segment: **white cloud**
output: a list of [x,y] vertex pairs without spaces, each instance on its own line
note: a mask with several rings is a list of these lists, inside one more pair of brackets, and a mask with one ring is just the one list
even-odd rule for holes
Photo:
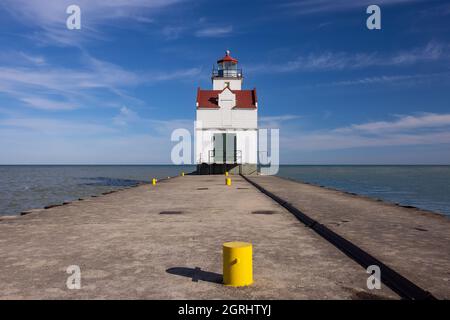
[[[175,144],[170,141],[170,133],[177,128],[186,128],[192,132],[193,122],[185,119],[159,120],[139,117],[134,111],[124,106],[120,112],[133,127],[132,132],[120,126],[114,126],[114,122],[105,124],[100,122],[81,120],[64,120],[49,118],[16,117],[12,116],[0,120],[0,149],[9,151],[0,153],[0,163],[170,163],[170,148]],[[357,153],[357,149],[374,149],[388,147],[402,147],[407,146],[416,147],[420,145],[439,147],[440,144],[450,144],[450,114],[426,113],[428,114],[399,116],[389,121],[375,121],[326,130],[310,131],[299,130],[296,122],[297,116],[287,115],[264,117],[269,121],[282,121],[280,150],[296,161],[301,161],[303,157],[295,155],[316,152],[325,152],[351,149],[350,154]],[[399,157],[400,161],[406,161],[407,159]],[[330,158],[327,163],[334,162]],[[439,162],[440,158],[433,161]]]
[[[41,135],[47,135],[41,139],[44,140],[51,136],[62,138],[67,137],[71,135],[75,135],[79,137],[83,137],[87,135],[108,134],[115,132],[113,128],[97,123],[84,121],[74,121],[39,117],[41,118],[21,117],[12,117],[0,120],[0,130],[8,129],[12,132],[16,133],[20,136],[27,133],[31,136],[36,134]],[[11,131],[11,129],[20,129],[16,131]]]
[[138,83],[141,79],[134,73],[112,64],[95,59],[89,59],[89,63],[86,67],[77,69],[72,69],[56,67],[44,67],[40,68],[28,67],[20,67],[16,68],[10,67],[0,67],[0,87],[13,89],[19,86],[39,87],[43,89],[53,90],[63,92],[73,92],[79,89],[84,89],[103,88],[112,89],[119,86],[124,86]]
[[289,137],[282,141],[282,148],[286,147],[291,150],[304,151],[335,150],[358,148],[370,148],[377,147],[398,146],[427,145],[450,144],[450,131],[442,131],[435,133],[431,132],[419,134],[409,133],[411,134],[396,134],[382,135],[374,137],[366,136],[355,134],[338,134],[329,132],[323,133],[301,134],[295,139]]
[[21,52],[18,54],[26,60],[31,62],[36,65],[42,65],[46,64],[46,61],[44,57],[42,56],[35,56],[26,54],[23,52]]
[[367,53],[331,52],[315,53],[311,53],[304,55],[299,55],[296,59],[282,63],[272,64],[268,63],[252,66],[249,69],[253,72],[257,72],[261,73],[268,72],[272,73],[275,72],[281,73],[285,72],[306,71],[328,71],[350,69],[358,69],[371,67],[390,66],[405,66],[414,64],[445,60],[450,60],[450,45],[432,41],[423,47],[414,48],[410,50],[398,52],[390,55],[382,55],[376,52]]
[[166,26],[162,28],[162,33],[166,40],[174,40],[179,38],[182,32],[186,30],[186,27],[184,26]]
[[352,125],[328,130],[324,130],[309,132],[304,132],[295,128],[283,127],[280,132],[282,136],[281,148],[286,148],[292,151],[304,151],[337,150],[355,148],[398,146],[429,145],[447,144],[450,143],[450,114],[442,114],[426,113],[428,114],[398,116],[396,120],[388,121],[378,121]]
[[[411,50],[402,52],[396,55],[389,57],[386,60],[384,64],[388,65],[392,65],[413,64],[418,62],[427,61],[434,61],[438,60],[442,58],[449,58],[449,50],[450,48],[448,44],[439,43],[435,41],[430,41],[425,47],[415,48]],[[383,60],[378,63],[383,64]]]
[[428,113],[418,116],[413,116],[409,115],[405,116],[400,116],[396,121],[380,121],[361,124],[355,124],[347,127],[336,129],[335,132],[356,132],[354,131],[384,134],[387,132],[411,130],[427,128],[446,127],[450,127],[450,114],[441,114]]
[[192,80],[200,74],[201,74],[202,70],[201,68],[187,68],[189,69],[184,69],[162,72],[157,72],[149,74],[148,74],[147,78],[149,82],[161,81],[180,80],[188,80],[192,79]]
[[198,37],[221,37],[229,35],[233,32],[233,28],[230,24],[229,26],[221,26],[209,27],[196,31],[195,34]]
[[116,23],[120,23],[120,19],[134,20],[140,23],[151,23],[153,20],[153,16],[162,10],[186,0],[111,0],[105,1],[77,0],[76,3],[81,9],[82,29],[75,32],[66,29],[66,20],[68,16],[65,9],[70,5],[74,4],[74,0],[41,0],[37,1],[23,0],[3,0],[0,5],[21,23],[32,27],[37,30],[35,34],[30,35],[34,39],[44,43],[56,44],[67,46],[75,46],[87,39],[101,39],[105,37],[98,26],[114,19]]
[[75,104],[66,102],[56,101],[48,99],[37,97],[25,97],[20,99],[28,105],[32,107],[37,109],[51,111],[68,110],[72,110],[76,108],[77,107]]
[[[139,99],[130,96],[124,91],[128,88],[140,85],[150,85],[160,82],[174,80],[188,81],[201,73],[201,68],[190,68],[184,69],[148,71],[142,70],[136,72],[128,70],[118,65],[101,60],[84,53],[81,66],[74,68],[57,67],[53,66],[42,57],[42,61],[46,61],[45,64],[36,64],[30,61],[27,65],[0,67],[0,90],[30,107],[48,111],[65,110],[70,110],[91,104],[103,106],[111,104],[119,97],[127,101],[142,103]],[[92,90],[106,92],[110,102],[98,98]],[[10,55],[8,59],[13,60],[15,55]],[[5,55],[3,60],[7,60]]]
[[185,128],[192,131],[193,122],[184,119],[160,120],[141,118],[128,107],[123,107],[119,113],[128,121],[133,124],[133,130],[129,131],[126,127],[117,126],[106,119],[106,124],[96,121],[82,120],[64,120],[52,118],[40,118],[10,116],[5,119],[0,119],[0,149],[8,151],[0,153],[0,164],[7,164],[108,164],[145,164],[170,163],[171,148],[175,143],[170,140],[172,131],[177,128]]
[[30,132],[0,128],[0,148],[9,151],[0,153],[0,164],[7,164],[151,164],[170,163],[170,153],[172,145],[169,137],[157,136],[147,133],[140,134],[116,135],[92,134],[87,140],[85,135],[59,136],[55,134],[50,135],[34,134]]
[[121,107],[118,115],[114,117],[113,122],[115,124],[121,126],[125,126],[132,122],[137,121],[139,118],[136,112],[125,106],[124,106],[122,107]]
[[[77,0],[76,2],[83,12],[89,13],[92,19],[99,22],[110,19],[136,17],[145,18],[147,22],[150,18],[143,15],[146,10],[150,13],[160,9],[168,7],[183,1],[184,0],[113,0],[105,1]],[[10,11],[14,11],[18,15],[27,19],[48,24],[60,21],[65,21],[67,16],[66,12],[66,8],[75,2],[72,0],[57,0],[59,1],[49,0],[32,1],[26,0],[3,0],[4,4]]]
[[11,66],[31,65],[36,66],[42,66],[46,64],[46,58],[41,55],[37,55],[26,53],[22,51],[6,50],[2,50],[0,53],[0,63]]
[[297,115],[287,114],[286,115],[270,116],[265,116],[259,117],[258,122],[259,120],[259,126],[263,128],[280,128],[284,122],[295,120],[299,119],[301,117]]
[[[296,1],[290,1],[281,5],[283,7],[287,9],[291,13],[302,15],[323,13],[345,11],[359,9],[365,9],[369,5],[374,4],[374,0],[360,0],[356,1],[352,0],[342,0],[338,1],[334,0],[300,0]],[[416,2],[425,1],[426,0],[379,0],[375,3],[381,6],[406,4]]]
[[383,84],[402,83],[411,84],[415,85],[432,81],[444,81],[449,79],[450,73],[432,73],[430,74],[420,74],[398,75],[385,75],[381,76],[367,77],[358,79],[335,81],[335,82],[319,84],[316,86],[340,86],[363,85]]
[[141,83],[145,80],[140,75],[117,66],[91,57],[87,57],[85,65],[76,69],[71,69],[59,67],[54,67],[48,64],[42,65],[33,65],[14,67],[15,66],[0,67],[0,89],[4,93],[20,101],[30,107],[39,109],[52,111],[59,110],[71,110],[80,106],[81,104],[96,101],[95,96],[90,92],[92,89],[109,91],[109,95],[122,96],[122,88]]

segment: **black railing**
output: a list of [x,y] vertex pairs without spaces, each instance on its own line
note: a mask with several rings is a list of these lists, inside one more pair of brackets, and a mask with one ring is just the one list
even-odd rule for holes
[[210,164],[214,163],[218,163],[237,164],[242,163],[242,151],[240,150],[234,150],[231,154],[227,152],[220,152],[218,156],[216,156],[216,150],[209,150],[208,155],[208,163]]
[[234,78],[240,78],[243,76],[242,73],[242,69],[220,69],[222,70],[217,69],[213,69],[212,72],[212,76],[215,77]]

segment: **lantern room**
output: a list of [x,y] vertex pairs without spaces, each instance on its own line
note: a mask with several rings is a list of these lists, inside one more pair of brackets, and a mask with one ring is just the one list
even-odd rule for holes
[[238,60],[230,56],[230,52],[228,49],[225,56],[219,60],[217,61],[217,65],[213,67],[212,79],[213,78],[242,78],[242,70],[238,68]]
[[242,82],[243,78],[242,71],[238,66],[238,60],[230,56],[230,52],[231,51],[227,50],[225,56],[217,61],[217,65],[213,66],[212,74],[213,90],[221,90],[227,87],[233,90],[242,90]]

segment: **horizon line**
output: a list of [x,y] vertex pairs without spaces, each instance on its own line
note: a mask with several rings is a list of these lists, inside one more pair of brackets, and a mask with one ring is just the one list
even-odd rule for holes
[[[278,166],[450,166],[450,163],[413,163],[415,164],[407,163],[385,163],[381,164],[371,163],[363,164],[365,163],[346,163],[338,164],[340,163],[319,164],[309,163],[303,164],[287,163],[285,164],[281,164]],[[1,164],[0,162],[0,166],[195,166],[198,164],[106,164],[79,164],[70,163],[66,164],[36,163],[5,164]]]

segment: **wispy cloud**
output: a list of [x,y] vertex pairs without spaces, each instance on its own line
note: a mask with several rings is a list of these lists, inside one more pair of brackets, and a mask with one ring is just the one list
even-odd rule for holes
[[26,53],[22,51],[6,50],[0,51],[0,64],[12,66],[24,66],[22,65],[42,66],[46,64],[47,62],[44,56]]
[[[150,85],[160,82],[181,79],[190,79],[201,73],[201,68],[176,69],[163,71],[159,70],[150,71],[142,70],[138,72],[128,70],[120,66],[93,57],[85,53],[81,59],[82,65],[76,68],[55,67],[48,63],[38,64],[30,59],[33,63],[27,65],[0,67],[0,90],[28,106],[33,108],[50,111],[58,111],[71,110],[79,107],[84,104],[106,105],[104,98],[98,100],[93,90],[105,92],[110,98],[119,97],[126,100],[137,100],[126,93],[126,89],[139,85]],[[46,61],[43,57],[41,61]]]
[[[78,119],[66,120],[47,117],[24,117],[9,115],[5,118],[0,118],[0,149],[9,151],[0,153],[0,164],[20,164],[24,163],[43,164],[131,164],[170,163],[171,149],[174,143],[170,139],[172,130],[176,128],[185,128],[189,130],[193,128],[193,122],[183,119],[161,120],[142,118],[130,108],[124,106],[116,118],[118,122],[110,121],[110,119],[96,120]],[[133,130],[128,130],[127,124],[133,125]]]
[[21,98],[21,100],[30,106],[36,108],[36,109],[52,111],[68,110],[72,110],[76,108],[76,105],[72,103],[57,101],[52,100],[38,97],[23,97],[25,98]]
[[450,59],[450,45],[431,41],[426,46],[403,51],[388,55],[383,55],[376,52],[370,53],[331,52],[313,53],[298,56],[296,59],[280,64],[267,64],[267,63],[250,67],[251,72],[280,72],[278,73],[301,71],[323,71],[351,69],[358,69],[371,67],[388,66],[403,66],[412,64]]
[[263,128],[279,128],[281,127],[283,123],[294,120],[297,120],[301,117],[299,115],[287,114],[283,115],[271,116],[265,116],[259,117],[258,122],[259,120],[259,126]]
[[200,74],[201,74],[202,70],[201,68],[193,67],[195,68],[182,69],[163,72],[156,72],[148,74],[147,78],[149,82],[162,81],[166,81],[178,79],[188,79],[188,80],[192,79]]
[[173,40],[178,39],[181,35],[186,29],[186,27],[184,26],[166,26],[162,28],[162,34],[165,38],[167,40]]
[[426,83],[430,83],[438,81],[450,81],[450,73],[446,72],[441,73],[417,74],[395,75],[386,75],[367,77],[357,79],[334,81],[335,82],[317,84],[316,86],[320,87],[325,86],[342,86],[365,85],[386,84],[391,85],[395,83],[405,84],[410,85],[414,85]]
[[[71,69],[59,67],[54,67],[50,65],[36,66],[35,65],[15,67],[0,67],[0,90],[31,107],[50,111],[74,109],[80,102],[93,97],[89,92],[91,90],[106,90],[117,96],[120,92],[121,88],[139,83],[143,80],[136,74],[120,67],[100,60],[89,57],[86,65],[78,69]],[[79,101],[76,105],[72,101]]]
[[88,135],[101,134],[107,133],[109,134],[115,131],[114,129],[105,125],[93,122],[83,121],[75,121],[41,117],[37,118],[27,117],[11,117],[0,120],[0,129],[17,129],[22,130],[21,134],[28,132],[30,135],[43,134],[58,137],[66,137],[74,135],[81,137]]
[[46,61],[44,57],[42,56],[36,56],[27,54],[23,52],[20,52],[17,54],[26,60],[33,63],[33,64],[38,65],[45,65],[46,63]]
[[335,129],[334,132],[344,133],[353,132],[362,132],[378,134],[384,134],[387,132],[400,132],[408,130],[445,127],[450,127],[450,114],[436,114],[430,113],[417,116],[408,115],[406,116],[399,116],[397,120],[391,121],[384,121],[370,122],[362,124],[356,124],[343,128]]
[[126,70],[121,67],[89,56],[86,61],[86,65],[77,69],[72,69],[50,66],[36,67],[32,66],[26,67],[0,67],[0,86],[12,89],[19,85],[24,85],[32,87],[40,87],[44,89],[66,92],[73,92],[79,89],[106,88],[112,88],[116,86],[132,84],[139,81],[139,77],[134,73]]
[[221,26],[207,27],[199,30],[194,33],[198,37],[221,37],[229,35],[233,32],[233,28],[230,24],[229,26]]
[[120,114],[116,115],[113,119],[113,123],[116,125],[123,126],[129,125],[132,122],[139,120],[139,118],[136,112],[125,106],[124,106],[120,108],[119,113]]
[[82,29],[75,32],[66,29],[66,20],[68,16],[66,13],[66,7],[75,3],[71,0],[42,0],[38,1],[20,0],[5,0],[0,3],[0,6],[12,16],[16,18],[18,22],[32,27],[37,31],[29,36],[43,43],[54,44],[68,46],[78,45],[83,41],[90,39],[101,39],[105,37],[98,26],[109,22],[113,19],[117,24],[122,20],[132,20],[142,23],[149,23],[153,22],[153,16],[162,10],[186,0],[115,0],[103,1],[81,0],[75,2],[81,9],[82,15]]
[[342,0],[338,1],[334,0],[301,0],[297,1],[288,1],[280,5],[291,13],[302,15],[335,12],[346,11],[361,8],[365,8],[369,5],[374,4],[386,6],[387,5],[398,5],[411,3],[418,2],[426,0],[377,0],[375,4],[373,0],[360,0],[356,1],[352,0]]
[[436,18],[448,15],[450,15],[450,4],[448,3],[442,3],[444,4],[439,4],[435,6],[432,6],[422,10],[419,14],[423,17],[429,17]]
[[290,129],[282,130],[282,147],[292,150],[312,151],[325,150],[333,150],[359,148],[396,146],[429,145],[450,144],[450,114],[446,114],[426,113],[427,114],[398,116],[395,120],[387,121],[378,121],[352,125],[333,129],[309,132],[304,132],[294,129]]

